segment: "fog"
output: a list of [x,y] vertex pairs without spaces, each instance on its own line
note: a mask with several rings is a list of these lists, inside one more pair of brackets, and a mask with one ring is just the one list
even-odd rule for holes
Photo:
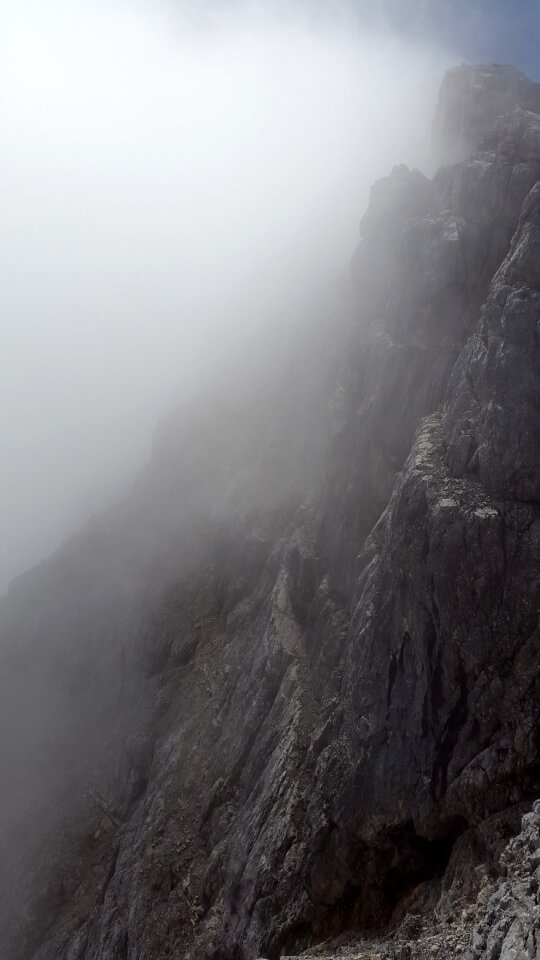
[[182,396],[204,389],[221,363],[283,310],[294,316],[294,304],[347,269],[371,183],[401,161],[428,171],[430,122],[438,81],[452,56],[440,48],[397,38],[383,22],[368,24],[345,4],[216,4],[3,0],[0,11],[0,176],[2,181],[0,412],[1,542],[0,593],[13,576],[42,559],[93,513],[121,494],[147,459],[155,422]]

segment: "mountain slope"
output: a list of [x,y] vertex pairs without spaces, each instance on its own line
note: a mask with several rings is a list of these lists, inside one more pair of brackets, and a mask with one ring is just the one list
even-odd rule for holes
[[[333,320],[306,327],[256,392],[220,396],[192,416],[164,425],[153,461],[130,498],[14,587],[2,609],[3,743],[9,788],[4,792],[2,940],[6,957],[73,960],[189,956],[222,959],[291,953],[338,934],[386,930],[392,954],[392,930],[420,904],[424,916],[452,913],[462,897],[484,911],[503,848],[540,792],[538,642],[540,587],[539,241],[540,125],[538,87],[505,67],[454,70],[444,82],[435,128],[440,151],[451,142],[457,115],[468,119],[459,162],[441,168],[432,180],[401,166],[374,186],[351,271],[351,293]],[[489,910],[473,941],[477,956],[489,956]],[[425,950],[421,935],[407,938],[408,949]],[[470,119],[481,116],[479,141]]]

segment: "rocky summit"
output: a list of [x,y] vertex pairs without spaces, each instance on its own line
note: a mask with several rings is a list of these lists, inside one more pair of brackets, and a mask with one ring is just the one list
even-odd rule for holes
[[190,409],[173,413],[157,431],[152,459],[124,501],[93,521],[48,561],[14,582],[1,606],[0,791],[0,939],[2,960],[252,960],[297,955],[347,958],[522,960],[540,958],[540,478],[540,87],[506,66],[466,66],[450,71],[443,83],[434,126],[434,149],[441,166],[432,179],[400,165],[373,187],[345,292],[293,331],[281,331],[273,353],[240,384],[224,382]]

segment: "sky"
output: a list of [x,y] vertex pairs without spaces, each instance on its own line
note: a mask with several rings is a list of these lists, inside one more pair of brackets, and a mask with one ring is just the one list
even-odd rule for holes
[[447,67],[465,60],[512,62],[536,78],[539,31],[537,4],[478,0],[383,0],[379,3],[350,0],[244,0],[0,0],[0,181],[2,185],[0,325],[0,594],[11,578],[43,558],[96,511],[122,494],[150,454],[152,431],[162,415],[181,398],[203,388],[222,359],[255,330],[346,267],[355,246],[371,183],[402,161],[430,172],[429,133],[438,84]]
[[402,36],[412,38],[419,43],[435,41],[454,53],[457,58],[467,62],[510,63],[534,79],[540,81],[540,0],[385,0],[375,3],[358,0],[353,4],[359,17],[365,21],[373,19],[386,23]]

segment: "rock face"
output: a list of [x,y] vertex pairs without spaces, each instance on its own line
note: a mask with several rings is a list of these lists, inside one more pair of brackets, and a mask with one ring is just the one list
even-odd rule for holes
[[540,183],[536,183],[527,196],[509,253],[494,278],[478,329],[467,344],[453,374],[451,395],[446,414],[446,425],[450,465],[455,475],[477,474],[489,492],[496,497],[526,503],[540,501],[540,383],[538,378],[540,297]]
[[500,872],[503,878],[497,881],[484,913],[475,928],[471,940],[471,953],[477,959],[495,955],[504,960],[512,960],[517,956],[538,957],[540,950],[539,940],[540,918],[539,886],[540,878],[540,805],[537,801],[531,813],[524,817],[520,834],[510,842],[500,859]]
[[534,83],[510,66],[490,65],[465,65],[449,70],[442,84],[434,126],[434,146],[441,162],[445,163],[462,160],[478,147],[483,137],[490,133],[495,121],[510,112],[517,106],[527,111],[538,112],[540,108],[540,84]]
[[231,960],[294,953],[337,935],[333,954],[371,932],[364,952],[397,958],[453,955],[458,950],[491,960],[538,956],[538,809],[524,823],[524,833],[511,840],[540,791],[540,697],[538,616],[540,605],[540,125],[537,87],[508,67],[453,70],[443,85],[436,126],[439,143],[455,147],[458,124],[460,162],[442,168],[432,180],[400,166],[374,187],[351,270],[351,294],[333,321],[306,328],[267,381],[239,397],[231,393],[162,428],[153,460],[125,503],[84,531],[51,560],[15,585],[2,608],[3,723],[1,944],[8,960],[146,960],[165,956]]

